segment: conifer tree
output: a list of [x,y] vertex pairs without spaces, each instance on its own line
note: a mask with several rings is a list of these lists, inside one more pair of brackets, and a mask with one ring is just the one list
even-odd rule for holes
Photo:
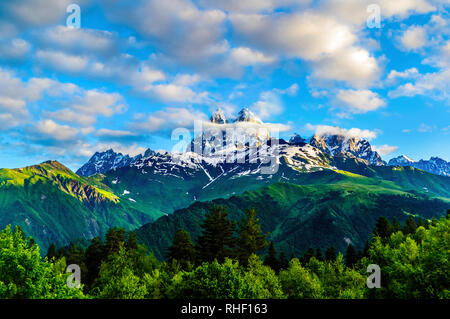
[[320,248],[317,248],[315,256],[317,260],[322,261],[323,261],[323,258],[322,253]]
[[273,241],[271,241],[269,247],[268,253],[264,261],[264,265],[271,267],[274,271],[278,272],[279,270],[279,263],[277,257],[277,253],[273,243]]
[[417,228],[417,225],[415,221],[413,216],[409,216],[409,217],[405,222],[403,229],[403,233],[406,235],[410,234],[414,234]]
[[383,216],[380,216],[377,221],[376,224],[374,231],[374,235],[379,237],[382,239],[384,239],[389,238],[392,233],[392,227],[388,220]]
[[325,253],[325,260],[328,261],[335,261],[336,259],[336,251],[334,247],[335,246],[332,246],[328,248]]
[[279,256],[279,271],[286,269],[289,267],[289,262],[284,252],[282,251]]
[[53,258],[56,258],[57,257],[57,253],[55,244],[51,243],[48,249],[46,257],[47,257],[49,261]]
[[236,244],[235,229],[235,223],[228,219],[228,212],[224,207],[218,206],[213,206],[209,211],[204,222],[201,226],[203,231],[197,241],[198,243],[196,248],[200,261],[204,262],[204,261],[208,262],[213,261],[216,259],[220,262],[224,261],[225,257],[234,257],[233,254]]
[[127,250],[138,250],[138,245],[136,233],[132,232],[131,231],[128,235],[128,237],[126,245]]
[[351,244],[349,244],[346,251],[345,260],[347,267],[351,268],[357,263],[358,259],[358,255],[353,245]]
[[86,269],[87,267],[86,283],[88,288],[92,287],[95,280],[98,276],[103,256],[103,249],[102,244],[99,237],[94,237],[91,242],[90,246],[86,250],[85,257],[86,255]]
[[105,237],[106,237],[106,241],[104,246],[103,247],[103,252],[105,260],[108,256],[109,256],[120,251],[121,246],[124,246],[125,242],[125,230],[121,228],[115,227],[113,227],[108,230]]
[[315,253],[314,249],[311,246],[305,253],[302,260],[303,263],[306,264],[310,261],[311,258],[314,257]]
[[269,234],[263,234],[259,222],[259,218],[256,217],[257,213],[255,209],[247,209],[245,213],[246,217],[239,222],[239,235],[237,249],[236,253],[239,259],[239,263],[243,265],[248,265],[248,258],[252,255],[263,249],[267,246],[266,238]]
[[391,228],[392,233],[395,233],[401,230],[401,226],[397,219],[394,217],[392,220],[392,230]]
[[177,260],[181,265],[184,270],[188,269],[190,264],[193,264],[195,259],[195,249],[194,245],[191,240],[190,235],[186,231],[182,229],[178,229],[174,237],[172,244],[168,250],[168,257],[169,261]]

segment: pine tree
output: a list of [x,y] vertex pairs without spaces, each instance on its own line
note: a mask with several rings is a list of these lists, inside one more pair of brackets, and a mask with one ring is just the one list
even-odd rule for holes
[[317,260],[322,261],[323,261],[323,258],[322,253],[320,248],[317,248],[315,256]]
[[336,259],[336,251],[334,247],[335,246],[332,246],[328,248],[325,253],[325,260],[328,261],[335,261]]
[[238,244],[236,253],[239,259],[240,264],[247,266],[248,262],[248,258],[252,255],[263,249],[267,246],[266,238],[269,234],[263,234],[259,222],[259,218],[256,217],[257,213],[255,209],[247,209],[245,213],[246,217],[239,222],[239,233]]
[[186,231],[182,229],[178,229],[174,237],[172,244],[167,251],[169,251],[168,256],[169,261],[177,260],[181,266],[184,270],[188,270],[189,266],[194,263],[195,257],[195,249],[194,245],[191,240],[190,235]]
[[314,257],[315,253],[314,249],[311,246],[305,253],[302,260],[303,263],[306,264],[310,261],[311,258]]
[[345,260],[347,267],[351,268],[357,263],[358,259],[358,255],[353,245],[351,244],[349,244],[347,248],[345,259]]
[[401,230],[401,226],[397,219],[394,217],[392,221],[392,230],[391,228],[392,233],[395,233]]
[[277,257],[277,253],[273,243],[273,241],[271,241],[269,247],[268,253],[264,261],[264,265],[271,267],[274,271],[278,272],[279,270],[279,263]]
[[213,206],[209,211],[203,224],[201,225],[202,229],[202,233],[197,241],[198,245],[196,249],[201,262],[205,261],[207,262],[214,261],[215,258],[220,262],[224,261],[225,257],[234,257],[233,254],[236,244],[235,229],[235,222],[228,220],[228,212],[224,207],[218,206]]
[[128,235],[128,237],[126,245],[127,250],[138,250],[139,247],[138,246],[137,237],[135,233],[134,232],[130,232]]
[[417,228],[417,226],[413,216],[409,216],[409,217],[406,221],[403,228],[403,233],[406,235],[410,234],[414,234]]
[[384,239],[389,238],[392,233],[392,227],[388,220],[383,216],[380,216],[377,221],[376,224],[374,231],[374,235],[379,237],[382,239]]
[[279,256],[279,271],[286,269],[289,267],[289,262],[284,253],[285,252],[281,252]]
[[104,246],[103,247],[104,259],[113,254],[119,252],[120,248],[125,245],[125,230],[121,228],[113,227],[108,230],[105,237],[106,237],[106,241]]
[[51,243],[48,249],[46,257],[49,259],[47,260],[51,260],[52,258],[56,258],[57,256],[56,248],[55,244]]
[[103,256],[103,249],[102,244],[99,237],[94,237],[91,242],[90,246],[86,250],[85,257],[86,255],[86,266],[87,270],[86,283],[88,288],[92,287],[95,280],[98,276]]

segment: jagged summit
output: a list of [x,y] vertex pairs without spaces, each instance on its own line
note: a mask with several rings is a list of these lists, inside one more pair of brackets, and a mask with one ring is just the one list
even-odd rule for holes
[[217,124],[226,124],[227,122],[225,115],[222,109],[219,108],[213,113],[210,119],[211,122]]
[[415,161],[407,156],[403,155],[400,155],[399,157],[393,158],[389,161],[388,165],[393,166],[400,166],[409,165],[413,163],[415,163]]
[[288,144],[301,146],[305,144],[305,139],[300,136],[299,134],[295,133],[294,133],[290,139]]
[[263,122],[252,112],[247,108],[244,108],[238,113],[237,118],[233,121],[236,122],[249,122],[253,123],[262,124]]
[[422,159],[416,162],[408,157],[403,155],[394,158],[389,161],[388,165],[393,166],[410,166],[427,171],[434,174],[446,176],[450,176],[450,163],[438,157],[432,157],[428,160],[424,160]]
[[373,150],[368,140],[355,137],[350,137],[340,134],[316,134],[310,139],[309,144],[320,149],[326,153],[333,156],[348,157],[356,157],[365,160],[368,164],[380,166],[386,164],[378,153]]

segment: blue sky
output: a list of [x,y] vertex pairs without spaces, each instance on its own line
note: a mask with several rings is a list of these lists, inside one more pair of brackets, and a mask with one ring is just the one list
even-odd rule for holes
[[[139,0],[133,1],[107,0],[31,0],[17,1],[8,0],[0,2],[0,167],[20,167],[55,158],[73,169],[79,168],[94,152],[111,148],[134,155],[143,152],[146,148],[170,150],[174,143],[170,139],[172,129],[179,127],[192,128],[193,120],[206,120],[215,109],[222,108],[230,119],[243,107],[248,107],[265,122],[282,124],[281,136],[287,138],[295,132],[307,137],[317,132],[339,132],[368,139],[385,160],[403,154],[417,160],[435,155],[450,161],[450,40],[449,3],[445,0],[327,0],[319,1],[297,0]],[[81,10],[81,29],[67,27],[67,5],[77,3]],[[367,22],[376,11],[368,11],[369,4],[376,4],[380,14],[380,27],[369,28]]]

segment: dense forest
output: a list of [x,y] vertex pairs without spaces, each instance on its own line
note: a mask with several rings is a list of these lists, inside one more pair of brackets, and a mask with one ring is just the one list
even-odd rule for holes
[[[165,261],[161,262],[143,246],[139,244],[134,233],[118,228],[111,228],[104,238],[94,238],[86,249],[74,244],[64,248],[49,247],[46,257],[41,259],[38,245],[18,227],[13,230],[7,226],[0,234],[0,298],[153,298],[272,298],[276,299],[295,298],[450,298],[450,269],[449,264],[450,242],[450,212],[440,219],[424,220],[410,216],[403,224],[380,217],[371,236],[362,251],[357,251],[350,243],[343,255],[333,247],[306,250],[302,256],[287,256],[282,252],[278,253],[273,242],[267,242],[267,234],[262,232],[260,222],[254,209],[246,210],[245,217],[237,223],[229,219],[227,210],[220,206],[212,206],[201,227],[202,233],[193,242],[186,230],[180,229],[176,232]],[[381,288],[368,289],[366,282],[369,275],[366,268],[371,264],[379,265],[381,272]],[[78,264],[81,270],[81,285],[77,288],[68,288],[67,279],[71,274],[66,272],[67,265]]]

